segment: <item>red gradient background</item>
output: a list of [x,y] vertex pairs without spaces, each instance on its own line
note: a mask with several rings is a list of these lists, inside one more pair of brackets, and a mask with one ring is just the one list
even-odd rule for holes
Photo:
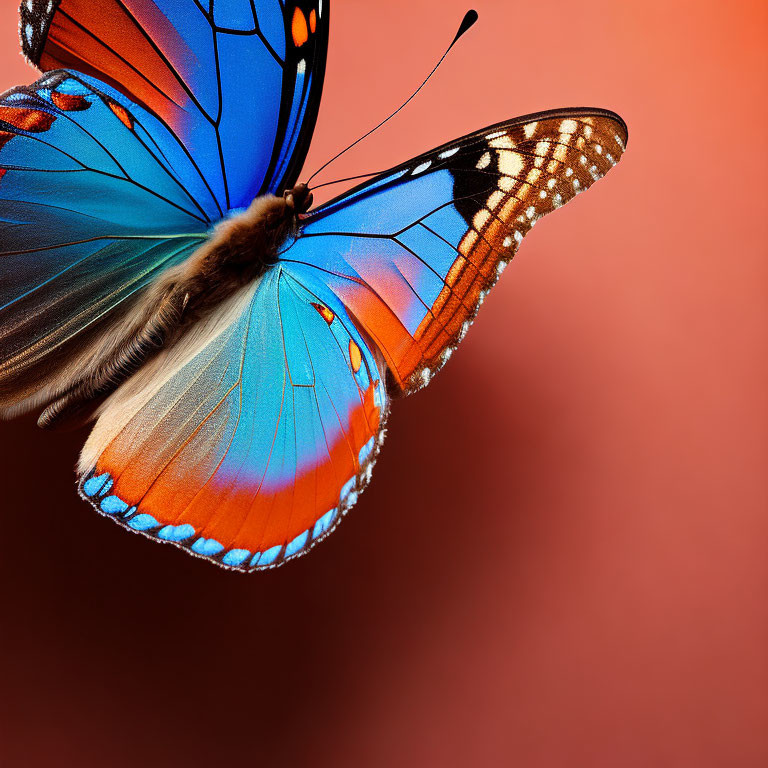
[[[620,111],[630,128],[629,152],[608,178],[536,228],[488,301],[458,355],[427,391],[397,405],[373,484],[342,529],[310,556],[274,572],[243,578],[126,533],[76,500],[72,469],[84,435],[43,434],[27,419],[2,425],[2,617],[0,621],[0,762],[8,766],[182,766],[213,765],[619,767],[739,768],[768,765],[768,493],[766,171],[768,5],[762,1],[524,2],[477,0],[480,21],[421,95],[394,122],[335,165],[328,178],[378,169],[484,124],[531,111],[581,103]],[[468,0],[334,0],[327,86],[308,170],[357,137],[408,95],[452,36]],[[0,90],[34,77],[17,53],[15,0],[1,0]]]

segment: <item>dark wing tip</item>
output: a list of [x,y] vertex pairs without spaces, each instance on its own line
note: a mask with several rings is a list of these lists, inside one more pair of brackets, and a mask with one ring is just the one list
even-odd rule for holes
[[616,113],[610,110],[604,110],[605,115],[611,119],[616,123],[625,147],[628,145],[628,128],[626,123],[622,117]]
[[[575,116],[590,117],[598,117],[604,119],[608,119],[615,123],[617,132],[622,141],[625,149],[627,145],[629,132],[627,125],[623,118],[615,112],[609,109],[594,107],[578,107],[576,108],[569,108],[562,110],[563,114],[568,113]],[[555,113],[554,109],[551,113],[541,113],[541,116]],[[530,118],[534,116],[527,116]]]
[[61,0],[23,0],[19,9],[19,33],[23,55],[35,66],[38,66],[44,49],[52,19],[59,7]]

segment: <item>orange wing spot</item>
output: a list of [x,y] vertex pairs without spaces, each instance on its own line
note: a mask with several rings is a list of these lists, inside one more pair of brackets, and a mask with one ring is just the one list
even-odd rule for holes
[[133,120],[130,114],[123,106],[116,102],[111,100],[107,100],[106,103],[112,111],[118,118],[129,130],[133,130],[134,126]]
[[332,325],[331,324],[335,318],[335,314],[327,307],[321,304],[312,303],[312,305],[324,319],[328,325]]
[[44,132],[50,129],[56,118],[48,113],[36,110],[26,108],[4,107],[0,107],[0,119],[17,129],[35,133]]
[[306,17],[298,6],[294,11],[292,22],[292,35],[294,43],[298,48],[302,46],[309,40],[309,32]]
[[2,179],[8,170],[6,169],[1,169],[0,167],[0,182]]
[[84,111],[90,107],[90,102],[81,95],[62,93],[54,91],[51,94],[51,99],[54,105],[63,111]]
[[1,150],[12,138],[16,135],[5,131],[0,131],[0,148]]
[[362,362],[362,355],[359,347],[352,338],[350,339],[349,346],[350,361],[354,372],[357,373],[360,369]]
[[310,13],[309,20],[309,24],[310,30],[313,34],[316,32],[317,24],[317,18],[316,11],[313,9]]

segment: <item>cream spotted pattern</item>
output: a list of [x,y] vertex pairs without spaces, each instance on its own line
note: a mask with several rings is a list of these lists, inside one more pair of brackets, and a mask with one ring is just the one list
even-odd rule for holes
[[[616,164],[626,145],[626,129],[612,113],[584,109],[541,114],[534,119],[522,118],[464,139],[462,145],[435,151],[434,163],[451,156],[451,165],[458,164],[462,173],[456,173],[456,204],[468,224],[468,229],[458,246],[456,260],[445,278],[445,286],[414,336],[422,351],[422,363],[407,380],[406,392],[412,392],[424,387],[445,363],[468,330],[483,301],[517,250],[525,235],[541,217],[563,205],[603,176]],[[431,159],[427,155],[414,162],[422,166]]]

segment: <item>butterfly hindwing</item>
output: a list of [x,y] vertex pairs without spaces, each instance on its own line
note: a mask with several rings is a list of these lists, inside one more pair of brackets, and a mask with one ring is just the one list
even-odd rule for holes
[[334,527],[368,482],[381,437],[387,408],[386,397],[375,358],[334,294],[320,281],[299,279],[289,267],[277,267],[221,308],[157,360],[119,389],[106,404],[81,457],[81,492],[99,511],[138,532],[179,545],[226,566],[247,569],[271,567],[306,551]]
[[407,394],[427,384],[465,334],[484,298],[537,219],[561,206],[605,174],[619,160],[627,140],[626,126],[616,114],[596,109],[569,109],[527,116],[493,126],[443,146],[383,174],[307,215],[301,237],[282,257],[305,274],[319,272],[345,304],[352,317],[377,344],[388,365],[396,390]]
[[184,158],[163,152],[162,145],[169,140],[164,128],[151,116],[111,89],[97,90],[81,78],[60,72],[47,75],[30,87],[16,88],[0,97],[0,306],[0,410],[23,410],[41,401],[36,393],[53,379],[66,380],[66,369],[85,348],[84,333],[95,343],[95,333],[167,266],[180,262],[200,245],[211,223],[202,205],[178,179]]
[[51,0],[24,0],[21,6],[21,41],[26,56],[44,71],[67,68],[108,83],[158,117],[178,139],[213,194],[221,212],[246,206],[258,195],[292,186],[304,162],[317,114],[324,76],[328,39],[328,0],[257,0]]

